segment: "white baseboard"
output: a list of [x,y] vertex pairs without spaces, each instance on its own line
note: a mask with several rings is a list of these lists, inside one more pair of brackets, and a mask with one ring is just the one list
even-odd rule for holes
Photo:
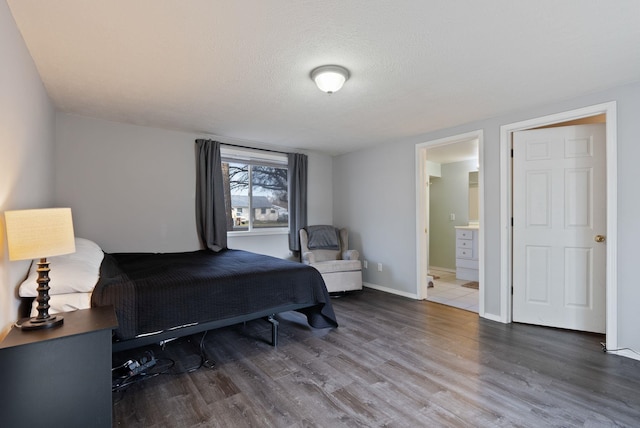
[[613,354],[637,360],[640,360],[640,354],[634,352],[630,350],[620,350],[618,351],[607,351],[608,354]]
[[365,282],[363,282],[363,285],[368,288],[371,288],[376,290],[385,292],[417,300],[418,298],[417,294],[401,291],[387,287]]
[[430,266],[429,265],[428,270],[436,270],[443,271],[451,273],[455,273],[457,271],[454,269],[449,268],[434,266]]
[[504,322],[499,315],[496,315],[488,313],[483,313],[485,314],[479,315],[483,318],[493,321],[504,323]]

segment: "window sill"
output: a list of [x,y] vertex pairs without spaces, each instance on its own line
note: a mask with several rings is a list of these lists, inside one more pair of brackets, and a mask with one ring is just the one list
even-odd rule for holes
[[244,237],[255,236],[276,235],[288,235],[289,233],[288,229],[261,230],[260,229],[256,230],[255,229],[251,231],[228,231],[227,234],[228,237]]

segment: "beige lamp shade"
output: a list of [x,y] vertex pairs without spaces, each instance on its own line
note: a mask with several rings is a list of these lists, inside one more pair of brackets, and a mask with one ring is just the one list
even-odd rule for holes
[[43,258],[75,252],[75,243],[71,208],[50,208],[48,209],[41,209],[6,211],[5,216],[9,257],[10,260],[19,260]]

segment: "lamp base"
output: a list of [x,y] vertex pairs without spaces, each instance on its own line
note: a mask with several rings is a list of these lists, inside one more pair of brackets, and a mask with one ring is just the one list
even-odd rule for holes
[[16,322],[16,327],[25,330],[34,330],[51,328],[59,326],[63,324],[64,318],[58,315],[54,315],[47,318],[41,319],[35,317],[21,321]]

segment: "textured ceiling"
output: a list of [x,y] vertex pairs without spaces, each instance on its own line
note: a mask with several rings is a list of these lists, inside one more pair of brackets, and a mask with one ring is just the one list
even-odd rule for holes
[[[415,0],[411,1],[327,0],[216,1],[212,0],[7,0],[53,103],[61,111],[147,126],[206,133],[277,146],[315,150],[331,154],[345,153],[385,142],[396,141],[422,133],[640,80],[640,0],[490,0]],[[330,96],[317,90],[308,74],[316,66],[335,63],[349,68],[352,76],[341,91]]]

